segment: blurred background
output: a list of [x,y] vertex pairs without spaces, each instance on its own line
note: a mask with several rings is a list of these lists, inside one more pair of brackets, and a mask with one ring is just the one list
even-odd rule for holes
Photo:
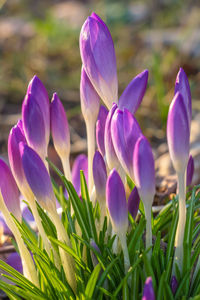
[[200,106],[200,1],[188,0],[145,0],[137,1],[125,0],[121,1],[113,0],[84,0],[80,1],[38,0],[0,0],[0,153],[7,153],[7,138],[10,129],[20,117],[22,103],[28,83],[35,73],[42,80],[47,89],[51,100],[52,93],[56,91],[65,106],[71,129],[72,149],[73,154],[86,151],[85,134],[85,129],[80,112],[79,97],[79,89],[81,62],[79,51],[79,35],[82,24],[89,14],[94,10],[105,21],[111,32],[114,41],[117,59],[119,87],[119,95],[135,75],[147,68],[150,70],[148,88],[140,108],[137,113],[137,117],[142,128],[155,149],[165,140],[165,131],[168,108],[173,96],[175,79],[179,68],[183,67],[190,81],[193,100],[193,116],[199,115]]

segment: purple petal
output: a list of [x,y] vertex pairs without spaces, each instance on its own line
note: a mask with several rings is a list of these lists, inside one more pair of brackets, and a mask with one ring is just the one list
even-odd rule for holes
[[48,207],[56,209],[56,204],[52,186],[48,171],[47,170],[42,160],[36,152],[28,146],[22,143],[20,143],[19,147],[21,155],[23,168],[24,168],[24,171],[27,181],[35,196],[38,201],[43,208],[48,210]]
[[54,146],[59,156],[68,156],[70,152],[70,135],[68,123],[65,111],[63,106],[61,102],[56,93],[54,93],[50,107],[51,126],[51,130]]
[[108,29],[104,22],[95,14],[92,14],[85,22],[82,27],[80,35],[80,49],[82,61],[85,70],[93,85],[106,105],[111,108],[113,101],[117,101],[118,88],[117,75],[116,60],[114,47],[112,39]]
[[19,192],[16,183],[12,174],[9,168],[5,162],[1,159],[0,160],[0,175],[1,173],[0,182],[0,190],[2,194],[5,203],[9,211],[20,221],[21,221],[21,212],[20,205]]
[[126,199],[125,191],[123,183],[119,175],[115,169],[113,169],[108,178],[106,186],[106,198],[107,206],[110,216],[113,227],[116,233],[125,233],[127,229],[128,225],[128,209]]
[[43,114],[40,107],[32,94],[27,94],[27,95],[24,100],[22,107],[22,114],[23,126],[25,134],[25,136],[29,146],[30,146],[43,158],[45,158],[47,151],[47,146],[45,138],[45,126],[43,116]]
[[81,107],[82,113],[85,119],[91,119],[95,121],[95,123],[99,112],[100,100],[99,96],[95,90],[88,77],[83,67],[82,69],[81,76],[80,89]]
[[22,263],[20,255],[16,252],[10,254],[9,255],[6,260],[6,263],[19,272],[23,274],[23,270]]
[[[133,166],[135,182],[137,188],[141,199],[143,200],[144,202],[146,198],[149,201],[153,201],[153,197],[155,193],[155,174],[154,159],[152,151],[148,141],[144,136],[141,136],[138,140],[135,146],[133,157]],[[151,204],[153,203],[148,203]]]
[[146,90],[148,79],[148,70],[144,70],[143,72],[139,74],[131,81],[122,94],[119,99],[119,108],[121,109],[125,108],[129,110],[131,113],[135,114],[135,113],[140,105],[141,102],[143,98],[144,94]]
[[155,296],[152,282],[152,278],[150,277],[148,277],[145,282],[144,289],[143,288],[143,293],[142,300],[155,300]]
[[21,160],[21,156],[19,150],[19,143],[21,142],[26,143],[26,141],[25,137],[21,128],[22,122],[20,121],[18,121],[17,125],[12,128],[9,135],[8,142],[8,153],[9,161],[11,168],[13,174],[18,184],[23,184],[25,178],[24,177],[24,173]]
[[106,183],[107,179],[107,175],[106,166],[103,158],[99,151],[96,151],[93,160],[93,174],[94,182],[96,190],[98,196],[105,198]]
[[189,144],[190,132],[187,113],[185,107],[182,95],[178,92],[174,97],[170,106],[168,114],[167,127],[167,138],[170,156],[176,171],[185,170],[188,162],[189,154]]
[[187,186],[191,185],[193,176],[194,174],[194,160],[191,154],[189,157],[187,168],[186,184]]
[[23,217],[27,222],[28,223],[35,222],[35,220],[28,206],[27,205],[25,206],[24,207],[22,211],[22,215]]
[[177,75],[175,86],[175,94],[178,92],[180,92],[183,98],[183,99],[188,117],[189,123],[190,124],[192,117],[192,108],[191,93],[188,79],[183,69],[181,67]]
[[178,287],[178,280],[177,282],[176,276],[172,276],[171,283],[170,284],[173,295],[174,293],[174,296]]
[[83,170],[86,181],[88,184],[88,160],[86,155],[82,154],[79,154],[81,155],[77,156],[74,162],[72,169],[72,182],[77,193],[79,196],[81,193],[80,176],[80,170]]
[[141,135],[141,130],[136,120],[132,114],[127,110],[125,108],[124,112],[118,109],[116,109],[114,114],[112,118],[111,129],[112,139],[115,151],[120,162],[126,173],[128,173],[131,178],[133,178],[133,153],[136,141]]
[[47,91],[45,87],[39,78],[35,75],[30,82],[28,86],[27,93],[28,94],[32,94],[35,100],[39,106],[42,113],[44,122],[45,130],[45,134],[46,144],[50,143],[49,142],[50,130],[50,105]]
[[135,186],[131,193],[128,199],[128,210],[131,215],[132,215],[133,219],[135,219],[137,215],[139,207],[140,199],[137,188]]
[[108,114],[106,121],[105,128],[105,135],[104,137],[105,147],[106,161],[110,170],[119,166],[119,162],[114,149],[111,133],[111,124],[112,118],[116,109],[117,109],[117,104],[113,103],[113,105],[111,109]]
[[13,235],[10,229],[7,225],[1,212],[0,213],[0,226],[3,227],[3,234],[5,235],[12,236]]
[[[93,250],[90,250],[92,262],[94,267],[95,266],[98,264],[98,260],[96,256],[96,255]],[[90,244],[99,254],[101,253],[99,248],[93,239],[91,239]]]
[[98,148],[98,149],[104,158],[105,155],[105,142],[104,144],[105,128],[106,120],[108,115],[108,111],[104,106],[100,106],[100,108],[98,118],[96,124],[96,140]]

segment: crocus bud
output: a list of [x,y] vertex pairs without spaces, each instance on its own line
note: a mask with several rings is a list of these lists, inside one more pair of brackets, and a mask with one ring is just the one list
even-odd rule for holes
[[83,170],[86,181],[88,184],[88,160],[86,155],[82,154],[81,154],[77,156],[74,162],[72,169],[72,182],[77,193],[79,196],[81,193],[80,176],[80,170]]
[[98,148],[98,149],[104,158],[105,154],[105,145],[104,141],[105,131],[105,125],[108,113],[108,110],[104,107],[106,106],[100,106],[100,108],[98,118],[96,124],[96,140]]
[[175,296],[176,291],[178,287],[178,282],[176,278],[176,276],[172,276],[170,285],[171,287],[172,292]]
[[1,159],[0,160],[0,175],[1,173],[0,180],[0,190],[2,194],[3,198],[8,210],[10,211],[20,222],[22,217],[21,214],[20,204],[19,193],[16,183],[12,174],[9,168],[5,162]]
[[111,109],[108,114],[106,121],[105,128],[105,135],[104,139],[105,145],[105,149],[106,161],[110,170],[119,166],[119,162],[116,154],[114,148],[111,133],[111,126],[112,118],[116,109],[117,109],[117,104],[113,103],[113,105]]
[[49,99],[47,91],[45,87],[39,78],[35,75],[30,82],[28,86],[27,93],[28,94],[32,94],[32,95],[39,106],[43,117],[45,129],[45,136],[46,144],[47,146],[49,142],[50,132],[50,106]]
[[22,262],[21,259],[20,255],[16,252],[10,254],[9,255],[6,260],[6,263],[16,270],[22,274],[23,272]]
[[125,234],[127,230],[128,226],[128,207],[127,205],[125,191],[123,183],[119,175],[115,169],[113,170],[112,170],[107,180],[106,189],[106,201],[111,220],[112,225],[114,230],[117,234]]
[[[92,262],[94,267],[98,264],[98,260],[95,253],[93,252],[95,251],[90,250]],[[101,253],[99,248],[93,239],[90,240],[90,244],[99,254]]]
[[51,131],[55,149],[60,157],[67,156],[69,156],[70,150],[70,135],[68,123],[65,111],[63,106],[59,98],[56,93],[54,93],[50,107],[50,109]]
[[188,117],[189,122],[189,126],[190,128],[190,124],[192,117],[192,110],[191,93],[188,79],[183,69],[181,67],[178,73],[175,84],[175,94],[178,92],[180,92],[183,98],[183,100]]
[[189,157],[187,168],[186,179],[186,184],[187,186],[191,185],[193,176],[194,174],[194,160],[191,154]]
[[155,300],[155,296],[152,282],[152,278],[150,277],[148,277],[145,282],[144,289],[143,288],[143,293],[142,300]]
[[99,96],[95,90],[88,77],[84,69],[85,68],[82,68],[81,77],[80,88],[81,108],[83,116],[86,121],[92,120],[92,121],[96,122],[99,111],[100,100]]
[[115,152],[122,166],[125,171],[132,179],[134,178],[133,171],[133,153],[135,145],[136,142],[141,135],[141,130],[137,121],[131,113],[126,109],[123,111],[116,109],[114,114],[112,118],[111,126],[111,130],[112,140],[114,146]]
[[100,199],[105,198],[106,183],[107,179],[107,175],[106,166],[103,158],[99,151],[96,151],[94,156],[93,163],[93,174],[95,187],[96,189],[97,197],[102,198]]
[[30,186],[33,193],[41,206],[48,211],[51,210],[56,210],[56,203],[55,196],[53,192],[53,188],[51,182],[49,174],[43,162],[37,153],[32,149],[28,146],[24,144],[21,142],[19,145],[20,152],[22,160],[22,163],[24,171],[27,181]]
[[126,88],[122,94],[119,99],[119,108],[122,110],[124,108],[128,109],[134,115],[140,105],[141,102],[143,98],[144,94],[146,90],[148,79],[148,70],[144,70],[143,72],[139,74],[135,77],[133,79]]
[[153,199],[155,192],[155,171],[153,154],[151,148],[147,139],[143,136],[141,136],[136,143],[133,156],[133,166],[135,182],[137,188],[140,196],[143,202],[147,202],[148,206],[152,206]]
[[103,21],[93,12],[90,17],[88,17],[82,27],[80,35],[80,50],[82,62],[85,70],[93,85],[103,101],[110,110],[113,102],[117,102],[118,98],[118,88],[117,73],[115,52],[113,42],[109,31],[107,27]]
[[188,162],[189,154],[189,142],[190,134],[188,118],[183,99],[182,95],[178,91],[173,99],[169,109],[168,115],[167,126],[167,138],[170,156],[174,167],[177,173],[185,170]]
[[22,118],[24,131],[25,135],[28,145],[34,149],[40,156],[44,160],[47,154],[47,146],[45,136],[45,124],[42,111],[41,112],[41,108],[33,95],[34,94],[28,93],[30,94],[27,94],[24,100],[22,107]]
[[134,188],[129,196],[128,201],[128,210],[131,215],[132,215],[133,219],[135,219],[137,215],[139,207],[140,199],[137,188],[135,186]]

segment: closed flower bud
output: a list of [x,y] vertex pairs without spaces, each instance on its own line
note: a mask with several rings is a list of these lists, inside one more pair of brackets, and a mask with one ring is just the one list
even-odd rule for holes
[[167,138],[170,156],[174,167],[177,173],[185,169],[187,165],[189,156],[189,144],[190,132],[188,118],[183,98],[181,94],[177,92],[173,99],[169,109],[168,115],[167,126]]
[[145,282],[144,289],[143,288],[143,293],[142,300],[155,300],[155,296],[152,282],[152,278],[150,277],[148,277]]
[[134,188],[129,196],[128,201],[128,210],[131,215],[132,215],[133,219],[135,219],[137,215],[139,207],[140,199],[138,192],[136,187],[134,187]]
[[74,162],[72,169],[72,182],[77,193],[80,197],[81,192],[80,175],[80,170],[83,170],[86,181],[88,184],[88,160],[86,155],[82,154],[81,154],[77,156]]
[[96,90],[101,98],[109,109],[111,108],[113,102],[117,102],[118,98],[118,88],[117,73],[115,52],[113,42],[109,31],[105,23],[93,12],[90,17],[88,17],[82,27],[80,35],[80,50],[83,66],[87,74]]
[[100,106],[100,108],[98,118],[96,124],[96,140],[98,148],[98,149],[104,158],[105,155],[105,145],[104,141],[105,131],[105,126],[108,113],[108,111],[104,106]]
[[186,179],[186,184],[187,186],[191,185],[194,173],[194,160],[191,154],[189,157],[187,168]]
[[139,74],[131,81],[122,94],[119,99],[119,108],[121,109],[125,108],[129,110],[134,115],[140,105],[141,102],[143,98],[144,94],[146,90],[148,78],[148,70],[144,70],[143,72]]
[[105,191],[106,187],[107,175],[106,166],[103,158],[99,151],[96,151],[94,156],[93,163],[93,174],[95,187],[96,189],[97,197],[102,198],[100,199],[105,198]]

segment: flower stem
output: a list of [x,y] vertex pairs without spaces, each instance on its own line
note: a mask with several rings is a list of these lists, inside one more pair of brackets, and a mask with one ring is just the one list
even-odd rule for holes
[[61,159],[62,164],[64,172],[64,174],[67,180],[72,181],[72,178],[70,166],[69,156],[65,157],[60,157]]
[[[145,214],[146,220],[146,249],[147,249],[152,246],[152,234],[151,217],[151,206],[147,203],[152,203],[149,201],[145,201],[147,204],[144,203]],[[150,250],[147,254],[147,255],[150,259],[151,256],[152,250],[151,248]]]
[[183,244],[185,227],[186,219],[186,200],[185,202],[186,194],[186,170],[177,173],[178,181],[178,185],[179,205],[179,218],[178,223],[175,240],[175,246],[176,248],[174,258],[174,268],[176,263],[177,264],[179,268],[180,271],[182,271],[183,251]]
[[1,192],[0,193],[0,208],[5,218],[8,227],[9,227],[13,234],[17,243],[20,255],[22,260],[23,272],[26,277],[34,284],[38,287],[39,287],[39,283],[34,263],[30,254],[24,243],[20,233],[17,227],[8,210],[4,202]]
[[87,138],[88,156],[88,176],[89,194],[91,195],[94,184],[93,177],[93,159],[95,152],[95,122],[88,120],[87,119],[86,124]]

